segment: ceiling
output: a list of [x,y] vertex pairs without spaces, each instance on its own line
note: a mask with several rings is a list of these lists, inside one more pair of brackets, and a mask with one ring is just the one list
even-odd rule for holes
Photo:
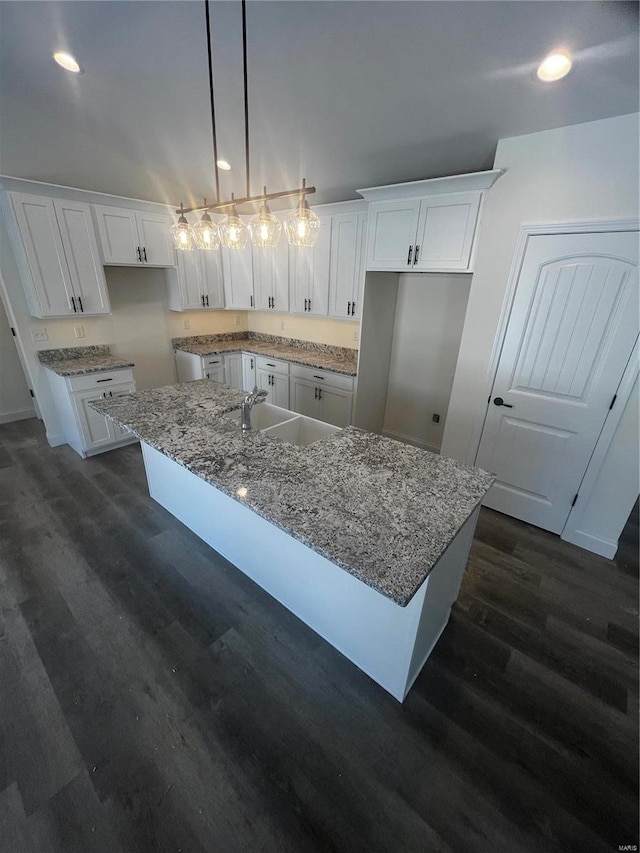
[[[251,191],[257,194],[265,182],[271,192],[298,186],[302,176],[318,187],[315,203],[357,198],[356,188],[491,168],[497,139],[636,111],[638,107],[638,5],[619,2],[497,2],[365,2],[279,2],[252,0],[247,9],[251,146]],[[155,201],[190,204],[214,195],[204,7],[199,0],[157,2],[16,2],[0,1],[0,173]],[[223,196],[245,194],[240,2],[213,2],[211,7],[219,153],[234,166],[220,177]],[[554,84],[542,84],[535,76],[536,65],[550,49],[563,45],[572,51],[575,66],[568,77]],[[73,53],[85,70],[80,76],[67,73],[52,62],[52,52],[63,48]]]

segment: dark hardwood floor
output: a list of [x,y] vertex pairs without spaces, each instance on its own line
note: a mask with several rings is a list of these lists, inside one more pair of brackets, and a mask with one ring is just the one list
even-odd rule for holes
[[600,559],[540,530],[483,509],[461,596],[442,639],[402,706],[148,498],[139,447],[135,445],[84,461],[67,447],[50,449],[36,420],[0,426],[0,850],[4,853],[136,852],[215,853],[290,851],[421,851],[618,851],[618,845],[638,844],[638,521],[632,516],[615,562]]

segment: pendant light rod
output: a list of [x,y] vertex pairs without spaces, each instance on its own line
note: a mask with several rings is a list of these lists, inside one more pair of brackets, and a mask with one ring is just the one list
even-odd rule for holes
[[209,0],[204,0],[205,4],[206,29],[207,37],[208,64],[209,82],[209,88],[211,112],[211,120],[213,151],[213,163],[215,179],[216,201],[220,202],[219,172],[217,163],[218,159],[214,93],[211,36],[210,17]]
[[242,27],[243,61],[244,95],[245,146],[245,161],[246,183],[246,194],[247,198],[251,196],[250,187],[250,153],[249,130],[248,79],[247,46],[246,11],[246,0],[242,0]]
[[[316,192],[316,186],[308,187],[304,186],[296,189],[254,196],[248,196],[244,198],[234,200],[200,207],[184,208],[184,214],[187,214],[206,210],[210,211],[221,210],[235,205],[239,206],[249,204],[296,196],[305,196]],[[176,213],[180,214],[182,210],[178,209]]]

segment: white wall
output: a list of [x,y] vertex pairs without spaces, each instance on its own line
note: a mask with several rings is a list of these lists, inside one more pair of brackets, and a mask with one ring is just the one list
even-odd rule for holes
[[638,113],[498,141],[494,167],[506,170],[488,193],[479,238],[477,255],[441,453],[472,463],[475,459],[488,392],[488,371],[520,224],[631,218],[639,216],[638,185]]
[[20,362],[3,303],[0,297],[0,423],[4,423],[25,418],[34,417],[35,413],[22,367]]
[[[636,219],[639,215],[638,181],[639,159],[639,115],[633,114],[499,141],[494,166],[506,172],[488,193],[479,239],[477,256],[441,452],[472,464],[477,451],[491,378],[492,353],[505,297],[514,250],[521,225],[596,220]],[[595,502],[590,524],[598,526],[599,534],[616,539],[628,515],[626,500],[610,501],[606,511]],[[617,450],[607,461],[600,474],[603,484],[615,479],[616,459],[632,459],[638,438],[622,431],[614,440]]]
[[[413,274],[399,275],[398,291],[384,423],[385,434],[417,444],[435,452],[439,451],[447,413],[472,276],[457,274]],[[440,422],[436,424],[431,420],[434,413],[440,414]]]
[[307,317],[298,315],[259,311],[247,312],[247,322],[248,330],[263,333],[354,349],[358,349],[359,323],[318,317]]

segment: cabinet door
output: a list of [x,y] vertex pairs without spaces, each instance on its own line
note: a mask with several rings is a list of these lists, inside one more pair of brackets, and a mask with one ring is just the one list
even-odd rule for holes
[[316,245],[312,250],[312,262],[311,303],[310,314],[322,316],[327,316],[329,308],[330,255],[331,249],[331,217],[320,217],[321,224],[320,231]]
[[308,306],[311,293],[311,284],[313,253],[313,249],[308,247],[288,246],[288,258],[290,293],[290,302],[291,310],[295,313],[307,313]]
[[137,265],[141,263],[138,251],[140,247],[138,236],[135,211],[123,208],[95,205],[93,207],[96,218],[102,251],[102,255],[104,264],[130,265]]
[[318,386],[307,380],[302,379],[295,377],[291,377],[291,406],[292,410],[300,414],[315,418],[319,418],[318,399]]
[[338,389],[323,387],[320,390],[319,413],[319,419],[327,423],[342,427],[346,426],[351,422],[352,393]]
[[221,256],[219,250],[202,250],[196,253],[199,257],[200,273],[203,289],[201,294],[205,296],[206,308],[214,309],[221,309],[225,308],[223,280]]
[[360,319],[364,294],[364,290],[366,271],[366,258],[368,217],[366,213],[360,213],[358,216],[358,257],[351,312],[351,318]]
[[183,309],[201,309],[205,308],[203,283],[201,276],[201,267],[198,251],[189,251],[175,250],[177,269],[178,286],[180,297],[180,304]]
[[290,388],[290,381],[288,376],[284,376],[277,374],[272,374],[272,380],[271,393],[269,396],[270,402],[271,402],[280,407],[287,409],[289,408]]
[[469,270],[473,243],[481,198],[481,192],[469,192],[430,197],[421,201],[414,257],[418,252],[418,258],[412,268],[417,271],[438,271],[442,270],[465,271]]
[[173,245],[173,240],[170,229],[173,223],[171,217],[165,214],[140,212],[135,212],[138,234],[143,260],[147,265],[165,267],[173,267],[175,263],[175,255]]
[[255,357],[246,353],[242,353],[243,390],[248,391],[252,391],[256,385],[256,366]]
[[220,383],[225,384],[225,372],[224,365],[221,364],[216,366],[210,366],[206,367],[205,372],[205,378],[213,380]]
[[[124,383],[110,388],[110,399],[125,398],[129,396],[136,391],[135,383]],[[115,441],[119,441],[131,438],[133,434],[128,430],[125,429],[110,421],[110,425]]]
[[101,262],[89,204],[55,199],[53,203],[61,235],[77,308],[84,314],[110,314],[110,308],[103,267]]
[[[386,202],[373,202],[369,205],[368,230],[367,270],[411,270],[413,263],[413,251],[418,223],[418,216],[420,203],[418,198]],[[411,247],[411,259],[408,258]]]
[[289,245],[284,232],[284,224],[283,226],[283,232],[277,247],[274,250],[274,261],[275,275],[273,301],[273,306],[274,310],[282,312],[288,312],[290,299],[289,274]]
[[271,378],[272,374],[266,369],[258,368],[256,370],[256,384],[258,388],[267,391],[266,401],[274,403],[275,402],[273,398],[274,388],[271,384]]
[[238,309],[245,310],[254,307],[252,256],[252,247],[249,245],[243,249],[222,249],[222,256],[224,283],[225,307],[229,309]]
[[253,247],[253,276],[254,286],[255,308],[261,310],[267,310],[271,309],[271,301],[275,295],[275,255],[276,249],[270,248]]
[[243,380],[242,357],[241,353],[230,353],[224,355],[224,366],[225,370],[226,384],[239,390],[243,390]]
[[32,312],[38,317],[63,316],[73,314],[72,300],[73,290],[60,232],[52,199],[22,194],[11,193],[11,199],[19,232],[19,241],[24,252],[30,275],[29,282],[25,281],[25,286],[30,288],[29,301]]
[[331,226],[330,296],[330,316],[342,318],[350,318],[352,306],[356,301],[355,296],[360,265],[359,250],[359,214],[355,213],[333,215]]
[[111,423],[105,417],[88,406],[89,402],[104,399],[106,392],[96,391],[94,388],[86,391],[76,392],[72,395],[82,435],[84,449],[89,450],[113,443],[116,439]]

